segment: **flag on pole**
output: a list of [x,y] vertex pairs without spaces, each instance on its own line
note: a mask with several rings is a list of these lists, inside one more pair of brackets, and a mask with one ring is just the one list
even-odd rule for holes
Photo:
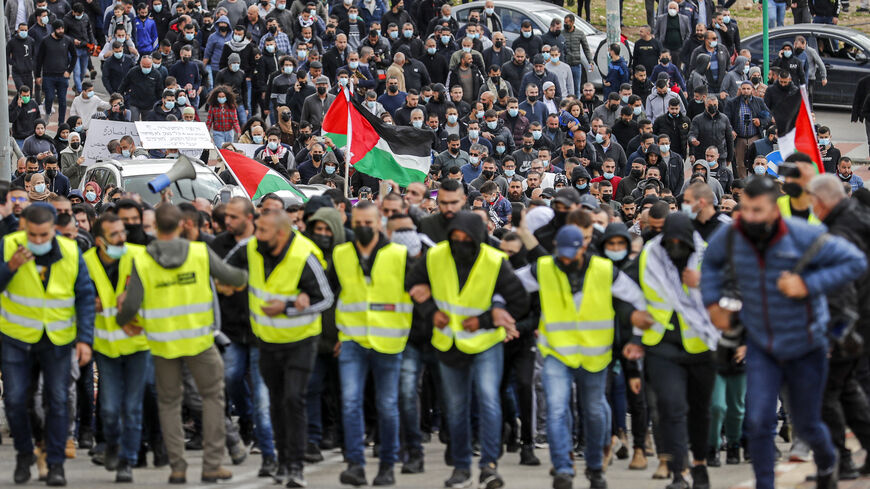
[[350,133],[349,153],[344,156],[355,170],[376,178],[393,180],[402,187],[414,182],[423,182],[427,176],[432,159],[431,149],[436,141],[434,131],[403,126],[394,126],[386,124],[356,101],[339,94],[333,102],[324,118],[322,129],[323,135],[330,137],[337,146],[341,146],[340,141],[347,142]]
[[825,173],[819,149],[817,136],[812,118],[812,110],[807,96],[805,87],[801,86],[799,90],[785,97],[777,104],[773,114],[776,122],[779,151],[783,161],[793,153],[800,152],[809,155],[817,167],[818,173]]
[[258,162],[241,154],[225,149],[219,151],[228,169],[239,183],[251,200],[256,200],[271,192],[286,190],[298,195],[304,201],[308,201],[304,194],[277,172]]

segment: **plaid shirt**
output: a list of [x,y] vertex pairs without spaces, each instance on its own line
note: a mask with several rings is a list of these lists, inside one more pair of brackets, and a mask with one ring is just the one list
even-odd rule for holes
[[739,137],[746,138],[754,136],[757,132],[755,127],[750,120],[753,118],[752,112],[747,102],[741,98],[740,102],[737,125],[737,132]]
[[214,131],[223,132],[233,130],[237,133],[241,134],[241,129],[239,124],[237,112],[236,110],[225,105],[218,105],[209,108],[207,120],[207,127]]
[[291,52],[291,44],[287,35],[283,32],[279,32],[274,36],[270,33],[268,33],[261,38],[259,44],[259,48],[261,52],[265,52],[264,48],[266,40],[274,38],[276,42],[276,50],[279,55],[287,54]]

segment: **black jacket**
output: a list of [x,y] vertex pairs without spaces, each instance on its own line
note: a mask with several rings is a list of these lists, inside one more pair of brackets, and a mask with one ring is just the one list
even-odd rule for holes
[[35,67],[36,45],[36,41],[31,37],[22,40],[18,35],[14,35],[9,41],[7,45],[7,62],[11,65],[13,73],[27,75],[31,75]]
[[41,43],[38,48],[35,69],[36,78],[45,76],[54,77],[62,77],[65,71],[72,74],[77,57],[72,38],[65,36],[57,40],[53,35],[48,35]]
[[18,105],[19,96],[15,96],[9,106],[9,120],[11,124],[12,137],[16,139],[25,139],[34,133],[35,121],[41,118],[39,109],[39,105],[33,98],[26,104],[22,104],[20,108]]
[[94,44],[95,42],[93,31],[88,15],[83,15],[81,20],[75,18],[74,12],[67,13],[63,20],[65,31],[65,35],[72,39],[80,41],[80,43],[78,47],[84,49],[87,44]]
[[125,96],[126,103],[143,111],[149,111],[153,106],[162,96],[163,84],[161,80],[161,75],[156,70],[152,69],[148,74],[144,74],[140,66],[135,66],[127,72],[118,90],[121,94]]
[[[249,312],[247,291],[240,291],[229,296],[222,294],[218,294],[221,318],[221,329],[232,342],[243,344],[256,344],[256,339],[251,330]],[[238,244],[234,236],[227,231],[216,236],[209,246],[213,251],[226,260],[233,254],[237,252],[245,253],[246,247]]]
[[686,115],[680,113],[676,119],[667,114],[663,114],[656,119],[653,124],[653,133],[659,135],[669,135],[671,142],[671,151],[675,152],[685,159],[688,141],[688,137],[691,121]]

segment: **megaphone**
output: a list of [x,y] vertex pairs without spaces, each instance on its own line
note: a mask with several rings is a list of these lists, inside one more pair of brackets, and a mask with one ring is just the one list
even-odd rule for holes
[[152,193],[158,193],[167,187],[172,183],[179,180],[196,178],[196,172],[194,167],[190,160],[184,155],[180,155],[173,166],[166,174],[160,175],[150,181],[148,186]]

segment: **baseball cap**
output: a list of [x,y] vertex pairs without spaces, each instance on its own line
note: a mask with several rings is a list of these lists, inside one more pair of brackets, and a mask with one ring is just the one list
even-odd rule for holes
[[579,249],[583,247],[583,234],[579,227],[572,225],[564,225],[557,233],[555,239],[555,246],[557,256],[565,258],[574,258]]
[[555,195],[554,201],[559,202],[567,206],[569,206],[582,203],[581,202],[579,194],[575,189],[571,188],[562,188],[557,191]]
[[580,196],[579,203],[581,206],[591,210],[592,209],[598,209],[599,205],[598,201],[594,196],[587,194]]

